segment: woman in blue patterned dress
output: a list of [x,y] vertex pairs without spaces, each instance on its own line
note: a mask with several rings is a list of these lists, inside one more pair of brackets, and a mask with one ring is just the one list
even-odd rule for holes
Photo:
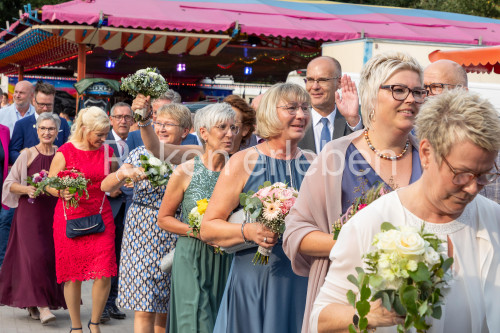
[[[119,306],[135,311],[134,322],[134,333],[145,332],[165,332],[170,292],[170,274],[160,271],[160,262],[163,256],[174,249],[177,236],[161,229],[156,224],[158,211],[167,185],[154,187],[145,177],[140,162],[140,155],[152,156],[143,145],[131,151],[121,168],[115,173],[109,175],[102,184],[102,190],[111,191],[122,186],[127,178],[134,180],[134,189],[133,202],[127,214],[121,252],[118,302]],[[160,141],[173,144],[180,144],[183,137],[188,133],[191,126],[191,115],[187,107],[180,104],[168,104],[158,110],[155,126],[155,131]],[[131,170],[140,170],[136,174]],[[132,177],[128,176],[132,171]]]
[[[212,333],[217,313],[229,272],[232,259],[232,255],[215,253],[215,247],[200,240],[200,234],[191,234],[192,230],[188,224],[188,216],[190,211],[197,206],[197,201],[205,198],[210,199],[213,189],[230,153],[233,149],[234,141],[240,130],[235,124],[235,113],[229,104],[221,103],[207,106],[197,112],[195,116],[195,126],[199,138],[203,141],[205,148],[204,154],[180,165],[176,169],[169,182],[158,216],[158,223],[161,228],[179,235],[172,267],[172,290],[170,320],[170,332],[197,332]],[[180,203],[182,208],[182,222],[176,218],[176,212]]]
[[286,183],[298,190],[313,157],[301,151],[297,145],[304,135],[310,119],[310,98],[307,92],[297,84],[281,83],[273,86],[265,93],[257,111],[257,134],[268,141],[237,153],[233,156],[219,178],[210,203],[202,223],[201,234],[203,240],[224,247],[230,247],[242,243],[253,242],[257,245],[272,249],[268,265],[253,265],[252,260],[257,247],[245,249],[235,253],[231,271],[213,332],[222,333],[243,332],[276,333],[300,332],[306,299],[307,279],[293,274],[290,261],[283,252],[282,243],[277,234],[258,223],[227,223],[228,217],[239,204],[239,194],[251,190],[256,191],[265,181]]

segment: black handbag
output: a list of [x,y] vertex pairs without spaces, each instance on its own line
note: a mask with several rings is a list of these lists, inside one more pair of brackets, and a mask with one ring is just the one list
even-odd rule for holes
[[73,219],[68,220],[65,211],[63,202],[63,211],[67,222],[66,227],[66,236],[69,238],[73,238],[87,235],[97,233],[101,233],[105,231],[105,225],[101,214],[105,198],[104,194],[102,203],[98,214],[96,214],[89,216]]

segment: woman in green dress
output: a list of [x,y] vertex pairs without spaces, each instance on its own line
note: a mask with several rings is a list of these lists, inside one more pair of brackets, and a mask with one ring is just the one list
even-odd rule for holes
[[[195,114],[195,126],[198,136],[206,147],[203,154],[178,166],[175,170],[169,181],[158,215],[158,225],[165,230],[179,235],[176,247],[172,270],[171,302],[170,315],[170,332],[201,332],[212,333],[219,306],[221,301],[232,260],[232,255],[224,254],[217,254],[214,247],[201,241],[199,233],[195,235],[189,226],[188,219],[189,212],[197,205],[197,201],[210,198],[220,173],[233,149],[234,139],[240,131],[239,127],[235,125],[235,113],[229,104],[223,103],[206,106]],[[176,213],[180,203],[182,208],[182,221],[177,219]]]

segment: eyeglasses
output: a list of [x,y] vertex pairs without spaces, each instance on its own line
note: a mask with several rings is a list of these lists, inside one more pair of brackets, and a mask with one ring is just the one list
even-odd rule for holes
[[499,177],[500,173],[498,173],[498,168],[495,162],[495,168],[497,172],[488,172],[479,174],[475,174],[470,172],[457,172],[446,159],[443,155],[443,159],[454,175],[452,182],[456,185],[462,186],[467,185],[476,177],[477,184],[483,186],[492,183]]
[[382,85],[379,89],[391,90],[393,98],[398,101],[405,101],[411,92],[416,103],[423,103],[428,94],[428,91],[422,88],[417,88],[411,89],[404,85]]
[[133,120],[133,117],[129,115],[118,115],[114,116],[111,116],[115,119],[119,121],[120,121],[124,120],[128,122]]
[[303,105],[295,104],[288,104],[290,105],[277,106],[278,108],[282,108],[286,110],[289,114],[294,116],[296,115],[299,108],[301,109],[304,114],[310,114],[311,110],[311,106],[308,104],[301,104]]
[[56,128],[54,127],[38,127],[38,129],[42,132],[55,132],[56,130]]
[[36,99],[35,97],[35,100],[36,104],[42,108],[51,109],[52,109],[53,105],[54,104],[48,103],[39,103]]
[[336,80],[341,78],[341,76],[337,76],[339,77],[324,78],[320,78],[316,79],[309,77],[305,78],[304,81],[306,84],[313,85],[315,82],[322,86],[326,85],[329,81]]
[[445,89],[461,88],[464,87],[460,84],[455,84],[436,83],[432,83],[428,85],[424,84],[424,88],[429,92],[427,93],[434,95],[438,95],[442,93]]
[[218,128],[221,132],[226,133],[227,133],[228,129],[230,130],[233,135],[237,135],[239,133],[240,129],[238,126],[234,125],[221,124],[219,125],[215,125],[214,127]]
[[154,122],[154,125],[161,129],[169,127],[179,127],[181,126],[176,124],[170,123],[164,123],[158,122]]

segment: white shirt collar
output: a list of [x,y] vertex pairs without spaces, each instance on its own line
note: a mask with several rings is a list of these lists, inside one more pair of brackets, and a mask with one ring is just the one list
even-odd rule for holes
[[[311,117],[312,125],[315,126],[321,123],[321,118],[322,120],[323,116],[317,112],[314,108],[312,108],[311,113]],[[336,104],[334,109],[326,118],[329,120],[330,124],[333,124],[334,122],[337,110]]]

